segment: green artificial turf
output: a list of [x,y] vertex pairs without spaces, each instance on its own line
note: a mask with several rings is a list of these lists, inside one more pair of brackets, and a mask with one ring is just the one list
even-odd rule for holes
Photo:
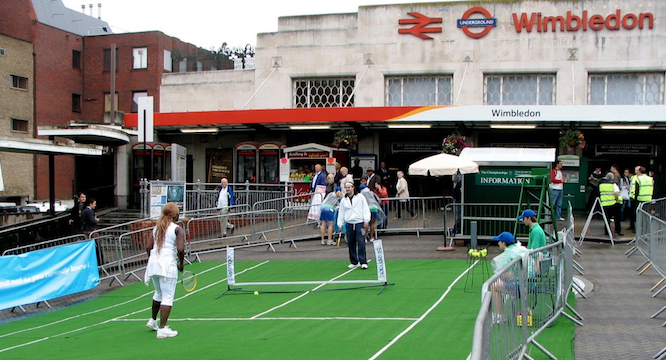
[[[169,339],[155,339],[155,333],[144,326],[150,312],[152,288],[140,283],[133,284],[94,299],[59,310],[0,326],[0,359],[46,358],[51,359],[173,359],[189,357],[197,358],[334,359],[368,359],[377,353],[379,359],[465,359],[471,350],[474,324],[480,305],[481,272],[475,272],[474,287],[468,282],[466,290],[464,274],[456,285],[450,286],[469,266],[469,262],[462,260],[396,260],[387,262],[389,282],[394,283],[378,295],[380,288],[372,288],[338,291],[317,291],[306,293],[266,293],[267,287],[258,287],[260,294],[233,292],[214,299],[227,289],[224,263],[196,263],[187,267],[198,274],[199,279],[196,291],[187,295],[179,286],[169,324],[180,335]],[[539,342],[561,359],[573,359],[574,324],[561,317],[553,326],[540,335]],[[284,285],[270,289],[296,290],[311,289],[316,285]],[[529,354],[536,359],[547,358],[535,347]],[[337,261],[330,264],[339,267],[339,275],[347,270],[344,263]],[[298,271],[308,272],[307,265],[301,263]],[[291,272],[290,277],[297,280],[299,274]]]

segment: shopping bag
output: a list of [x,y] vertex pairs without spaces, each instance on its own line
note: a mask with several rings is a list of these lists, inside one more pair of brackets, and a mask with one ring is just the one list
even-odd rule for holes
[[318,221],[320,217],[321,207],[321,205],[323,198],[322,194],[315,193],[312,197],[311,203],[308,214],[308,219]]

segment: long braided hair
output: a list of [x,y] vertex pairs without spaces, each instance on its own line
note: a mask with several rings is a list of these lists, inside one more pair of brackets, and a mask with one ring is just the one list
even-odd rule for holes
[[167,229],[174,219],[177,219],[179,212],[177,205],[174,203],[170,202],[163,206],[161,217],[157,220],[155,237],[156,245],[159,253],[165,241],[165,234]]

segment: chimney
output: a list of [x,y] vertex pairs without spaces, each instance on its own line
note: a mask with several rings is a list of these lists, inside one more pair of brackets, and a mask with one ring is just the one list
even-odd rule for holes
[[90,13],[89,16],[93,17],[93,4],[89,4],[89,9]]
[[82,13],[86,14],[85,13],[85,8],[86,8],[85,4],[83,4],[81,5],[82,11]]
[[98,19],[102,20],[101,19],[101,12],[102,4],[100,3],[96,4],[98,5]]

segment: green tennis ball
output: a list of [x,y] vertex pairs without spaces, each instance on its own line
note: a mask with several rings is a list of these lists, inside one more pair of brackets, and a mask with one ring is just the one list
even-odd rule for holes
[[487,255],[487,249],[482,249],[481,251],[481,255],[482,257],[486,257]]
[[258,291],[254,291],[254,293],[255,296],[260,294],[259,293]]
[[474,251],[474,249],[469,249],[468,253],[471,257]]

